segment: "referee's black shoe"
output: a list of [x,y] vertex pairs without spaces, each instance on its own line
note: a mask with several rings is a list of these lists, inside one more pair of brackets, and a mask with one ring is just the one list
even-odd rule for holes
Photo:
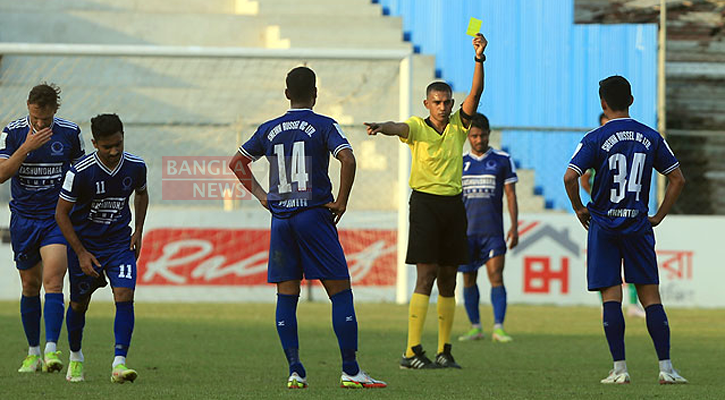
[[400,363],[400,369],[435,369],[440,367],[428,358],[426,357],[421,345],[417,345],[411,348],[415,354],[411,357],[405,357],[404,353]]
[[437,354],[435,362],[439,368],[454,368],[461,369],[462,367],[457,363],[455,361],[451,353],[451,344],[445,344],[443,352]]

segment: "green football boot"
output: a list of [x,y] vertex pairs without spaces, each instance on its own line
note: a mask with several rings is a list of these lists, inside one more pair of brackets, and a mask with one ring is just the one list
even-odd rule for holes
[[507,343],[513,341],[513,338],[506,333],[502,328],[499,328],[494,330],[492,335],[492,339],[494,342]]
[[482,328],[472,328],[472,329],[467,332],[467,333],[463,335],[458,338],[459,341],[467,341],[480,340],[484,338],[484,336]]
[[38,372],[42,370],[42,360],[41,356],[37,355],[28,355],[23,361],[21,366],[18,370],[18,372],[23,373],[27,373]]
[[132,369],[127,368],[124,364],[120,364],[113,368],[111,378],[111,382],[116,383],[120,383],[122,384],[126,382],[132,382],[136,379],[138,375],[136,371]]
[[67,371],[66,378],[67,382],[82,382],[85,380],[84,375],[84,371],[83,362],[79,361],[70,361]]
[[63,367],[63,363],[60,359],[61,351],[51,352],[45,353],[43,366],[42,368],[43,372],[60,372]]

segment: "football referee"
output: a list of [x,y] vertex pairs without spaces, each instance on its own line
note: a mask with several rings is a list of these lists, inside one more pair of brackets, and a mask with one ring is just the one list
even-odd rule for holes
[[[417,275],[415,289],[410,301],[407,346],[400,363],[402,368],[420,369],[441,368],[460,368],[451,354],[451,333],[455,309],[455,299],[454,295],[458,265],[468,263],[466,214],[462,199],[462,153],[472,115],[476,113],[483,89],[486,40],[479,32],[472,42],[475,53],[475,65],[471,90],[459,110],[451,115],[454,104],[451,87],[446,82],[433,82],[427,87],[424,105],[430,112],[426,119],[414,116],[404,122],[365,123],[369,135],[383,134],[389,136],[398,136],[401,141],[410,147],[412,154],[411,176],[409,182],[412,192],[410,199],[409,234],[406,263],[416,265]],[[421,343],[421,337],[433,284],[437,280],[439,294],[437,308],[439,327],[438,351],[434,362],[425,356]]]

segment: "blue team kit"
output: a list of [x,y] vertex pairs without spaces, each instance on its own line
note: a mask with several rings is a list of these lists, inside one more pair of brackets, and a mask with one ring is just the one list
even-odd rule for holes
[[330,154],[336,157],[341,150],[351,148],[339,125],[332,119],[307,109],[292,109],[282,116],[261,125],[250,139],[239,148],[240,153],[253,161],[265,155],[270,164],[268,204],[273,216],[271,232],[268,275],[268,281],[272,283],[293,279],[301,279],[303,275],[309,279],[349,279],[349,274],[331,212],[321,206],[333,201],[332,186],[328,176],[329,158]]
[[[11,220],[10,224],[11,242],[17,269],[29,269],[40,261],[40,248],[50,244],[67,244],[55,221],[54,215],[63,177],[71,164],[84,156],[84,148],[80,128],[73,122],[55,117],[50,126],[52,134],[50,141],[28,155],[11,181]],[[24,142],[30,129],[29,117],[25,117],[12,122],[5,127],[0,135],[0,159],[9,159]]]
[[609,120],[605,125],[587,133],[577,148],[568,167],[580,175],[589,168],[594,168],[596,172],[592,190],[592,200],[587,206],[591,216],[588,241],[588,289],[593,290],[621,284],[621,266],[623,260],[625,278],[628,283],[643,284],[658,284],[657,265],[654,248],[655,242],[653,231],[648,219],[648,203],[653,168],[666,175],[678,168],[679,163],[666,142],[658,132],[635,120],[628,118]]
[[[142,159],[129,153],[123,153],[117,166],[112,171],[105,166],[94,151],[76,164],[67,172],[59,197],[74,204],[70,217],[77,235],[88,251],[96,257],[101,264],[101,268],[95,267],[98,273],[105,272],[113,287],[135,288],[136,278],[136,262],[133,249],[130,251],[131,223],[131,215],[129,207],[129,197],[136,190],[143,191],[146,187],[147,167]],[[68,255],[68,263],[71,286],[71,299],[75,301],[88,292],[88,288],[97,283],[96,279],[83,273],[73,250],[69,248]]]
[[462,189],[468,224],[467,230],[470,264],[459,266],[459,272],[470,272],[475,271],[492,258],[506,253],[506,245],[503,229],[503,201],[504,185],[514,183],[518,181],[514,164],[509,155],[504,152],[490,148],[480,157],[470,153],[463,156]]

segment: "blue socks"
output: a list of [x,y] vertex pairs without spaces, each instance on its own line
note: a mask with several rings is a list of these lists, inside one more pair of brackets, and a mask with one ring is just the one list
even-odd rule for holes
[[74,352],[77,352],[81,350],[81,346],[84,324],[85,326],[85,313],[76,313],[70,305],[69,305],[66,316],[66,323],[68,335],[69,349]]
[[295,372],[302,378],[306,377],[306,372],[302,364],[299,359],[299,347],[297,327],[296,311],[299,297],[298,295],[287,295],[277,293],[276,321],[277,331],[288,362],[290,375]]
[[[479,309],[480,293],[477,285],[469,287],[464,287],[463,292],[465,308],[470,321],[472,325],[480,324],[480,314]],[[490,299],[493,307],[494,319],[494,324],[503,324],[505,317],[507,303],[506,296],[506,291],[504,286],[491,287]]]
[[128,352],[133,331],[135,319],[133,301],[128,301],[124,302],[116,302],[116,312],[114,324],[115,346],[115,356],[119,356],[126,357]]
[[[332,302],[332,320],[335,333],[337,337],[343,362],[343,371],[349,375],[355,375],[359,373],[360,369],[356,360],[356,355],[358,340],[358,330],[353,301],[352,291],[348,289],[336,294],[330,298]],[[302,377],[306,377],[306,372],[299,358],[299,347],[296,312],[299,295],[286,295],[277,293],[276,324],[279,337],[288,362],[290,374],[296,373]]]
[[43,312],[45,324],[46,336],[46,342],[53,342],[57,343],[63,323],[65,310],[64,303],[64,298],[62,293],[46,293],[45,295],[44,312]]
[[[624,340],[625,325],[620,302],[609,301],[603,304],[604,309],[603,320],[605,333],[610,349],[614,361],[620,361],[625,359]],[[669,360],[670,356],[669,352],[670,348],[670,331],[666,314],[661,304],[649,305],[646,309],[646,322],[648,330],[654,344],[659,360]]]
[[31,297],[22,296],[20,303],[21,318],[27,340],[30,347],[35,347],[39,346],[40,338],[41,303],[40,300],[40,295]]
[[[116,302],[116,314],[114,324],[115,344],[115,356],[126,356],[129,348],[134,325],[134,315],[133,301],[126,302]],[[81,313],[76,312],[69,304],[66,315],[66,323],[68,335],[69,349],[73,352],[77,352],[81,350],[83,331],[85,324],[85,311]]]
[[625,323],[620,302],[613,301],[603,302],[603,324],[606,338],[614,361],[620,361],[625,360],[625,348],[624,341]]
[[465,308],[471,324],[480,324],[480,314],[479,309],[480,295],[479,290],[477,285],[469,287],[464,287],[463,292]]
[[506,292],[504,285],[500,286],[492,287],[490,295],[493,308],[494,318],[494,324],[503,324],[506,312],[507,303]]
[[338,340],[342,358],[342,369],[348,375],[355,375],[359,373],[360,369],[356,359],[356,353],[358,346],[358,327],[353,302],[353,297],[351,289],[346,289],[330,297],[332,304],[332,321],[334,330]]
[[670,330],[667,317],[663,307],[661,304],[654,304],[649,306],[645,309],[646,313],[646,322],[648,330],[654,344],[659,360],[670,360]]

